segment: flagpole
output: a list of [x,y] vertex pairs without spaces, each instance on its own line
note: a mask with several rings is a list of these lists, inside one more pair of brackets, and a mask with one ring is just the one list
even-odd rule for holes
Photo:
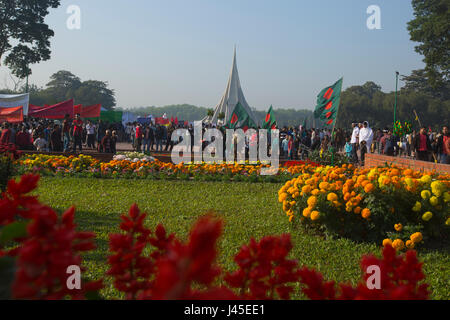
[[[340,108],[340,103],[341,99],[339,99],[338,112],[337,112],[335,120],[333,124],[333,128],[331,134],[331,150],[332,154],[331,165],[334,166],[334,158],[335,150],[333,146],[333,143],[334,137],[333,137],[335,129]],[[343,76],[342,78],[340,90],[340,94],[342,94],[342,92]]]

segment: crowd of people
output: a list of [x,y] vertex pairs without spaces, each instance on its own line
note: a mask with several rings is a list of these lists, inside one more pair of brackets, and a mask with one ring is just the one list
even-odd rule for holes
[[[127,142],[132,144],[134,150],[138,152],[170,152],[173,148],[172,134],[177,129],[186,129],[191,139],[191,152],[194,148],[194,128],[192,124],[182,123],[176,125],[170,122],[167,126],[152,123],[144,124],[137,122],[124,124],[120,123],[109,124],[101,121],[83,121],[78,113],[73,120],[68,114],[63,121],[27,118],[24,122],[12,124],[6,122],[1,125],[0,143],[14,143],[22,150],[28,150],[62,152],[75,152],[88,148],[107,153],[116,153],[116,142]],[[414,131],[402,137],[397,136],[389,129],[372,129],[367,121],[360,123],[353,123],[350,131],[338,127],[336,130],[299,127],[281,127],[278,139],[281,157],[290,160],[307,160],[310,153],[317,150],[323,152],[333,151],[347,155],[350,161],[356,164],[364,165],[366,153],[374,153],[395,156],[413,157],[422,161],[431,161],[446,164],[450,164],[450,143],[448,126],[444,126],[441,132],[434,132],[423,127],[419,132]],[[245,137],[245,143],[246,155],[252,146],[258,142],[258,136],[256,134]],[[209,128],[218,128],[224,136],[224,149],[225,151],[226,131],[225,126],[217,126],[209,124],[203,124],[203,131]],[[202,141],[203,149],[208,142]],[[270,145],[270,134],[268,140]],[[180,137],[179,142],[184,138]]]
[[100,121],[82,120],[78,113],[72,120],[68,114],[63,120],[54,120],[31,118],[26,118],[22,123],[11,123],[5,122],[1,125],[0,144],[14,143],[21,150],[25,150],[47,152],[72,152],[76,154],[77,150],[82,153],[83,147],[105,153],[116,153],[116,143],[125,140],[125,127],[120,123],[107,123]]

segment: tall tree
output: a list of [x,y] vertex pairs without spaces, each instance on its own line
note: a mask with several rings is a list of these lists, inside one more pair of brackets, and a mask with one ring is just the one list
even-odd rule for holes
[[111,110],[116,104],[116,102],[114,94],[114,90],[108,88],[108,83],[106,82],[93,80],[83,81],[79,88],[74,92],[74,97],[77,104],[89,105],[96,104],[100,104],[106,109]]
[[450,82],[450,0],[412,0],[412,4],[415,18],[408,23],[408,28],[412,41],[422,43],[414,49],[424,56],[424,61],[426,64],[426,70],[429,81],[434,88],[446,83]]
[[44,22],[45,17],[49,14],[49,8],[57,8],[60,4],[60,0],[0,0],[0,65],[3,58],[5,58],[5,65],[9,67],[14,75],[20,78],[24,78],[32,73],[29,65],[50,59],[50,44],[49,39],[55,34]]

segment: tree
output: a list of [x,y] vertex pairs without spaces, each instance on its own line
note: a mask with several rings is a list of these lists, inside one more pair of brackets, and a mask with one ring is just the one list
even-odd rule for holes
[[29,65],[42,61],[49,60],[51,52],[49,39],[55,34],[44,22],[45,17],[49,14],[48,8],[57,8],[60,4],[60,0],[0,0],[0,65],[3,58],[5,58],[4,64],[9,67],[14,75],[20,78],[24,78],[32,73]]
[[426,70],[429,82],[434,87],[450,82],[450,0],[412,0],[412,4],[415,18],[408,23],[408,28],[412,41],[422,43],[414,48],[417,52],[424,55],[424,61],[426,64]]
[[100,104],[106,109],[111,110],[116,104],[116,102],[114,94],[114,90],[109,89],[107,82],[93,80],[89,80],[81,83],[79,87],[74,93],[74,97],[77,104],[89,105],[96,104]]

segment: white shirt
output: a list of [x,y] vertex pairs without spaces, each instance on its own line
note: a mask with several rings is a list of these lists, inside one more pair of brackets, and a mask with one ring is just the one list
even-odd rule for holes
[[360,130],[359,129],[357,126],[353,129],[351,140],[350,143],[357,143],[357,139],[359,135]]
[[92,135],[95,134],[95,126],[93,125],[87,124],[86,127],[87,133],[88,135]]
[[363,126],[359,132],[359,142],[366,141],[366,145],[369,146],[372,144],[373,136],[373,131],[370,127],[364,128]]

